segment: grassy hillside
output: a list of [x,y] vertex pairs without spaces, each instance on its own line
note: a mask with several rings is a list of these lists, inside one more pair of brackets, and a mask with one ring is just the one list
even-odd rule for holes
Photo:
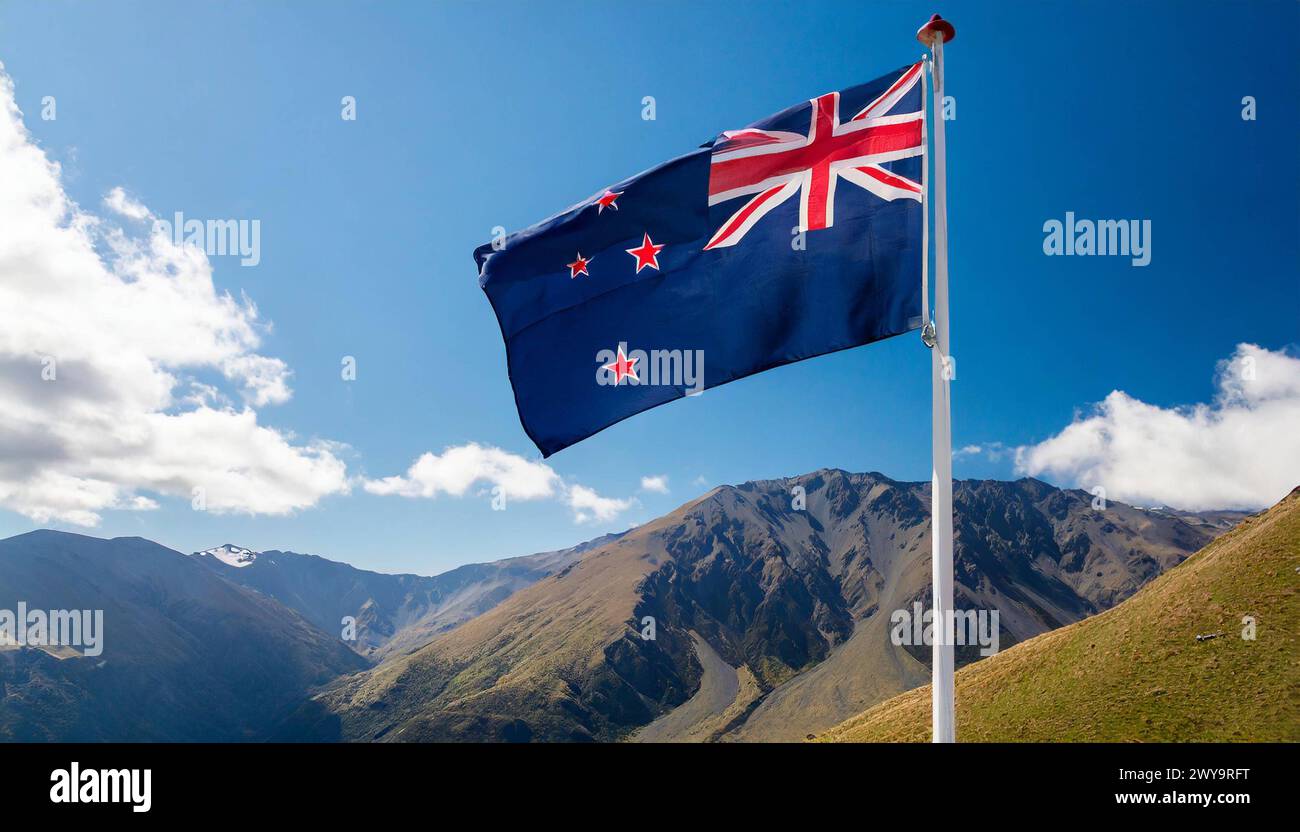
[[[1251,517],[1111,610],[1025,642],[958,672],[956,683],[958,741],[1300,741],[1300,492],[1299,488],[1268,512]],[[926,686],[892,698],[826,732],[819,740],[859,742],[930,741],[930,688]],[[1243,615],[1257,620],[1256,640],[1242,639]],[[1223,633],[1215,639],[1196,641],[1197,634]]]

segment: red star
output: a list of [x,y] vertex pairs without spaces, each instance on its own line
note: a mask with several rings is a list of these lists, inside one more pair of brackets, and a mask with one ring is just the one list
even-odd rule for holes
[[615,386],[619,385],[624,378],[629,378],[639,382],[639,378],[635,372],[634,365],[639,359],[634,358],[629,360],[624,353],[622,346],[619,346],[616,361],[610,364],[603,365],[602,369],[614,371],[615,377]]
[[575,261],[567,265],[571,273],[571,279],[575,278],[580,274],[584,274],[590,276],[586,266],[595,258],[584,258],[579,251]]
[[657,259],[657,254],[665,248],[663,244],[657,245],[653,243],[649,235],[645,233],[641,247],[625,250],[630,254],[637,258],[636,274],[646,267],[653,267],[656,271],[660,269]]
[[595,204],[598,206],[598,214],[603,212],[606,207],[618,210],[616,203],[617,198],[624,192],[612,192],[607,189],[602,196],[597,199]]

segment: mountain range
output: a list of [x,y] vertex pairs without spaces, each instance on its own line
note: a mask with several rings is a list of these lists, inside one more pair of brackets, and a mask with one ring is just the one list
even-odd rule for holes
[[294,610],[324,632],[339,635],[343,630],[345,616],[355,621],[355,639],[348,642],[358,652],[373,660],[421,646],[444,632],[484,612],[518,590],[564,568],[588,549],[617,537],[611,535],[565,550],[462,566],[432,577],[409,574],[386,574],[361,569],[313,555],[279,551],[255,552],[229,544],[195,553],[194,558],[224,578],[268,596]]
[[[897,482],[882,475],[825,470],[799,477],[722,487],[609,543],[593,547],[565,569],[516,593],[492,610],[436,638],[418,650],[339,680],[308,702],[284,728],[284,738],[334,740],[797,740],[824,730],[878,702],[928,680],[928,648],[895,646],[887,636],[890,612],[929,601],[929,484]],[[1082,619],[1118,602],[1213,538],[1225,518],[1204,520],[1110,503],[1099,512],[1086,492],[1060,490],[1035,480],[962,482],[955,487],[957,607],[1000,610],[1001,643],[1005,646]],[[643,637],[647,619],[654,619],[654,639]]]
[[[43,530],[0,541],[0,608],[23,599],[31,606],[104,609],[107,633],[102,657],[0,645],[0,739],[462,741],[574,740],[695,741],[801,740],[823,732],[874,705],[928,681],[928,648],[893,644],[888,635],[890,612],[929,602],[929,484],[897,482],[879,474],[823,470],[799,477],[723,486],[650,523],[568,549],[455,569],[434,577],[370,572],[311,555],[225,545],[185,555],[137,538],[106,540]],[[1188,514],[1109,503],[1098,511],[1090,494],[1022,480],[958,482],[955,487],[957,607],[999,610],[1001,647],[1025,641],[1109,609],[1233,525],[1238,513]],[[958,652],[963,663],[977,658],[971,649]]]

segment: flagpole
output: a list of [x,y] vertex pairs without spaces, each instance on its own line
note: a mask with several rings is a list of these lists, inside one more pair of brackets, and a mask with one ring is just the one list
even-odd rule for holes
[[955,742],[953,598],[953,547],[950,403],[950,380],[953,374],[949,360],[948,253],[946,199],[945,135],[943,113],[944,79],[943,46],[955,36],[953,25],[936,14],[917,33],[917,39],[931,48],[935,117],[933,121],[934,162],[934,208],[935,272],[934,331],[932,337],[932,585],[933,590],[932,649],[932,742]]

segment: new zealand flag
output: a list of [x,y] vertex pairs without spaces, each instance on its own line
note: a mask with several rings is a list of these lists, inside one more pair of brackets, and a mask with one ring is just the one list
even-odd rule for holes
[[496,313],[506,345],[508,366],[522,425],[546,457],[642,410],[770,368],[898,335],[920,326],[924,154],[923,67],[919,62],[864,85],[819,96],[745,128],[725,132],[701,149],[616,184],[540,223],[475,250],[481,284]]

